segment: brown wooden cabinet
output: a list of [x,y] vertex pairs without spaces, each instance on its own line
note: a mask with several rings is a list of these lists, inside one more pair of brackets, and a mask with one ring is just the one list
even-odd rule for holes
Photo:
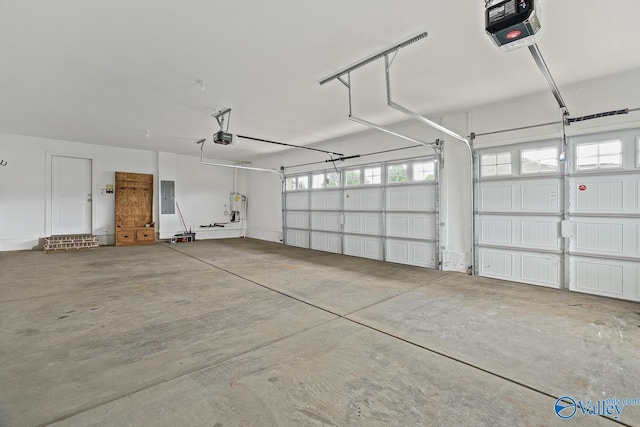
[[155,244],[155,228],[153,224],[153,175],[122,172],[115,172],[115,246]]

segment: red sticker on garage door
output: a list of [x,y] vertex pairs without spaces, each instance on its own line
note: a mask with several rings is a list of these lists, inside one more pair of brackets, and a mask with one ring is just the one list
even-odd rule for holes
[[582,184],[578,186],[578,189],[581,191],[586,191],[587,187],[586,185]]

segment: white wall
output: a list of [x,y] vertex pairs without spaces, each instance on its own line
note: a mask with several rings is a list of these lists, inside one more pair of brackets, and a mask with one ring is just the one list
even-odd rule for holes
[[[199,228],[200,223],[227,222],[223,214],[225,203],[229,205],[229,195],[233,188],[233,170],[199,165],[199,157],[168,155],[151,151],[134,150],[31,137],[4,134],[0,133],[0,158],[8,163],[0,168],[0,251],[31,249],[41,246],[41,238],[51,235],[50,194],[50,161],[52,155],[92,158],[92,176],[93,197],[92,230],[99,238],[100,244],[114,244],[114,194],[107,194],[104,190],[106,185],[115,183],[115,171],[153,174],[156,185],[154,201],[154,217],[157,226],[156,230],[162,236],[169,236],[183,229],[176,218],[159,218],[159,179],[176,180],[177,199],[183,211],[188,226],[194,227],[198,239],[240,236],[240,225],[236,224],[230,229],[212,231]],[[238,192],[246,194],[246,181],[241,173],[238,180]]]
[[[469,153],[463,143],[414,121],[404,121],[388,126],[400,132],[429,142],[439,138],[445,141],[444,149],[443,192],[441,199],[441,244],[444,270],[465,271],[471,262],[471,210]],[[550,90],[540,93],[456,112],[444,112],[429,118],[463,136],[552,122],[561,122],[561,112]],[[560,88],[572,117],[627,108],[640,108],[640,70]],[[253,201],[248,212],[251,218],[247,236],[280,242],[282,229],[281,207],[281,188],[274,178],[265,179],[262,174],[251,173],[248,177],[249,198]],[[337,151],[346,155],[363,154],[396,147],[411,146],[410,142],[374,130],[364,130],[355,134],[317,144],[313,147]],[[558,124],[478,137],[474,142],[474,148],[557,137],[562,135],[562,126]],[[605,118],[573,124],[567,128],[567,134],[571,135],[620,128],[640,126],[640,112],[633,112],[627,115]],[[327,158],[321,154],[303,150],[291,150],[277,156],[254,162],[254,166],[273,168],[323,160]],[[406,150],[342,162],[338,166],[345,166],[431,154],[428,148]],[[287,169],[287,173],[326,169],[324,164],[300,168]]]
[[[233,169],[199,165],[199,158],[150,151],[130,150],[0,133],[0,159],[7,161],[7,166],[0,166],[0,250],[30,249],[37,246],[41,238],[50,234],[48,163],[52,154],[93,158],[93,232],[100,236],[101,245],[113,243],[113,194],[100,194],[105,185],[114,183],[114,171],[153,173],[157,185],[154,213],[161,239],[183,230],[176,215],[160,215],[157,202],[160,180],[176,180],[176,199],[182,209],[188,227],[193,227],[198,239],[241,236],[242,232],[237,224],[221,229],[200,229],[198,225],[229,221],[223,213],[233,187]],[[470,189],[468,171],[468,154],[463,144],[415,121],[403,121],[390,126],[398,131],[429,142],[439,138],[445,140],[443,181],[441,242],[444,269],[464,271],[470,261]],[[457,112],[445,112],[430,117],[462,135],[477,134],[498,130],[560,121],[560,113],[551,92],[545,92]],[[640,107],[640,70],[560,88],[572,116],[577,116],[617,109]],[[281,182],[277,175],[262,172],[240,171],[237,177],[237,191],[248,196],[248,225],[247,236],[276,242],[282,240]],[[315,146],[351,155],[413,145],[407,141],[364,128],[362,132],[317,144]],[[562,135],[560,124],[478,137],[475,141],[475,148],[555,137]],[[640,111],[628,115],[606,118],[571,125],[567,130],[569,135],[619,128],[640,126]],[[275,168],[313,161],[324,161],[327,157],[320,154],[302,150],[291,150],[273,157],[254,162],[253,166]],[[417,148],[341,162],[339,167],[432,154],[428,147]],[[287,173],[325,169],[331,165],[323,164],[302,168],[288,169]]]
[[[246,225],[245,221],[230,223],[230,217],[223,212],[230,211],[230,195],[234,190],[234,173],[236,182],[235,191],[241,194],[246,194],[246,185],[245,172],[229,168],[201,165],[199,157],[193,157],[160,152],[159,157],[159,176],[157,190],[159,195],[161,180],[175,181],[175,199],[184,220],[187,229],[196,233],[196,239],[205,239],[239,237],[244,234]],[[180,219],[178,208],[175,214],[159,214],[160,234],[160,239],[167,239],[176,234],[185,231]],[[208,224],[220,223],[225,227],[200,227]]]
[[92,225],[93,233],[98,235],[101,244],[113,243],[114,225],[114,194],[108,194],[103,190],[107,184],[114,184],[114,172],[118,171],[156,174],[157,162],[155,153],[145,151],[121,149],[55,140],[13,135],[0,134],[0,152],[8,164],[0,170],[0,250],[31,249],[40,246],[42,238],[51,235],[50,194],[50,163],[52,155],[88,158],[92,160],[92,184],[93,202]]

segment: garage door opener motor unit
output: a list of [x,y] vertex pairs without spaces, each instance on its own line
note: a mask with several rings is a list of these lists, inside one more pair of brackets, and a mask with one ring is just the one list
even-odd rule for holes
[[[226,108],[213,115],[213,116],[217,121],[220,127],[219,131],[213,134],[213,141],[215,144],[228,145],[233,144],[237,144],[237,140],[234,135],[228,132],[229,125],[231,114],[231,108]],[[226,129],[224,129],[225,115],[228,115],[227,125]]]
[[508,51],[522,47],[535,44],[535,35],[540,28],[540,23],[538,17],[537,4],[537,0],[507,0],[499,2],[495,1],[488,1],[485,13],[486,32],[494,42],[498,46],[504,51]]

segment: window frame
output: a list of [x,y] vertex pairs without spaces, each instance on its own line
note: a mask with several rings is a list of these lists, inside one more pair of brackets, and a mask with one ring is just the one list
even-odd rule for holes
[[[341,188],[342,183],[341,181],[342,175],[340,171],[336,172],[331,170],[324,170],[326,171],[311,172],[311,190],[324,190],[337,189]],[[318,176],[321,177],[321,186],[316,186]],[[336,175],[338,180],[330,180],[329,175]],[[337,185],[328,185],[334,183]]]
[[[503,151],[499,152],[482,154],[480,157],[479,172],[480,178],[490,178],[499,177],[514,176],[514,157],[512,151]],[[487,165],[484,163],[484,159],[489,156],[495,156],[495,163]],[[491,167],[495,167],[495,174],[484,174],[484,167]],[[499,163],[498,158],[505,155],[509,155],[509,163]],[[503,166],[505,165],[509,165],[509,173],[499,173],[499,166]]]
[[[437,178],[437,162],[433,159],[428,160],[419,160],[412,162],[410,166],[411,168],[410,178],[412,183],[421,183],[436,182]],[[432,165],[432,172],[431,176],[434,178],[430,179],[425,179],[417,180],[415,174],[416,176],[416,165],[426,165],[428,164]]]
[[[361,185],[365,186],[369,186],[382,185],[383,181],[383,169],[382,165],[372,165],[368,166],[362,166],[361,179],[362,177]],[[379,171],[377,175],[373,174],[372,173],[372,177],[377,177],[379,182],[367,182],[367,171],[373,171],[375,170]]]
[[[583,172],[603,170],[609,170],[624,169],[624,141],[621,139],[612,139],[610,140],[606,140],[592,141],[580,143],[576,143],[574,147],[574,157],[575,161],[574,170],[577,172]],[[590,145],[596,145],[596,152],[595,156],[587,156],[587,158],[595,158],[596,160],[595,166],[591,167],[579,166],[579,148]],[[600,152],[601,145],[609,143],[617,143],[619,144],[619,152],[616,154],[606,154],[602,155]],[[619,156],[619,164],[611,166],[601,166],[601,156],[613,156],[614,155]]]
[[[343,186],[344,188],[349,187],[354,187],[363,186],[363,169],[364,168],[360,167],[358,168],[354,168],[344,169],[345,173]],[[351,172],[355,172],[357,171],[358,173],[358,183],[354,184],[349,184],[349,173]]]
[[[285,177],[285,192],[304,191],[309,190],[309,187],[302,189],[298,187],[300,178],[306,178],[307,184],[308,187],[309,179],[309,174],[296,174],[298,175],[294,175]],[[288,179],[292,179],[294,183],[294,188],[288,189],[287,186],[287,180],[290,180]]]
[[[438,182],[439,168],[438,158],[432,157],[419,157],[390,161],[386,161],[341,168],[337,172],[332,169],[326,169],[322,171],[312,171],[302,174],[285,175],[284,192],[306,191],[339,190],[350,188],[358,188],[394,185],[421,184],[432,184]],[[404,166],[404,181],[388,182],[388,170],[398,166]],[[418,180],[414,178],[414,170],[423,165],[425,170],[420,173],[428,174],[429,178]],[[358,182],[349,185],[350,175]],[[299,188],[300,181],[306,183],[306,188]],[[288,189],[287,182],[293,182],[294,188]],[[329,186],[328,181],[330,174],[333,178],[331,182],[334,186]]]
[[[320,173],[312,173],[311,176],[311,189],[315,190],[322,189],[326,188],[326,176],[324,172]],[[316,188],[316,180],[319,176],[320,178],[320,186]]]
[[[299,175],[297,178],[297,189],[300,190],[307,191],[305,190],[310,190],[309,181],[309,174],[304,174],[306,175]],[[306,186],[306,188],[300,188],[300,180],[301,178],[305,178]]]
[[[519,150],[520,156],[520,175],[528,175],[526,176],[541,174],[539,175],[558,173],[560,164],[559,157],[559,151],[557,146],[546,146],[537,148],[521,149]],[[554,150],[555,152],[554,157],[551,157],[543,159],[538,159],[537,162],[538,170],[536,171],[524,172],[524,152],[539,152],[544,150]],[[543,160],[555,160],[555,169],[551,170],[541,170],[540,165]]]
[[[400,162],[390,163],[386,164],[385,172],[386,174],[385,180],[387,185],[395,185],[411,183],[410,176],[411,178],[411,172],[410,161]],[[390,169],[397,166],[405,166],[405,181],[390,181],[392,174],[390,173]]]

